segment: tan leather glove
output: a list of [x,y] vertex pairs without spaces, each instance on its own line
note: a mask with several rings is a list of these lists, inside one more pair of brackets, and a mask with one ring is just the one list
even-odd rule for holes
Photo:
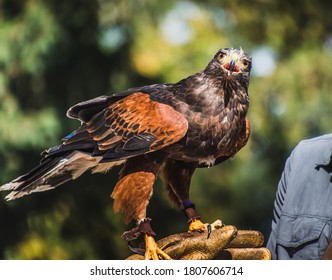
[[[264,238],[261,232],[250,230],[237,230],[236,227],[228,225],[218,229],[213,230],[209,238],[207,238],[207,232],[200,233],[196,232],[186,233],[188,232],[171,235],[162,239],[157,242],[158,246],[173,259],[182,260],[211,260],[215,259],[242,260],[267,260],[271,259],[271,254],[269,250],[265,248],[261,248],[264,242]],[[144,259],[144,257],[138,254],[134,254],[126,259]]]

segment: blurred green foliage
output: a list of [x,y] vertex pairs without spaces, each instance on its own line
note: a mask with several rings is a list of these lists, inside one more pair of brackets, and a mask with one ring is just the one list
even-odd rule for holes
[[[29,170],[38,163],[40,151],[59,143],[62,137],[77,127],[78,123],[65,117],[66,110],[76,103],[100,95],[109,94],[136,86],[159,82],[174,82],[203,68],[220,47],[240,47],[253,56],[254,64],[250,87],[250,118],[252,126],[252,134],[248,144],[233,160],[212,168],[198,170],[194,175],[191,194],[204,221],[212,221],[220,217],[226,224],[233,224],[240,228],[261,230],[267,238],[269,232],[275,191],[285,160],[299,140],[331,132],[332,100],[330,95],[332,83],[332,2],[323,0],[283,1],[262,0],[242,1],[237,0],[225,1],[92,0],[88,1],[24,0],[0,0],[0,184],[5,183]],[[55,190],[29,196],[13,202],[0,201],[0,259],[121,259],[130,254],[120,234],[132,225],[124,225],[121,215],[113,213],[110,195],[120,169],[116,168],[107,175],[86,175]],[[148,211],[153,220],[153,226],[159,237],[188,229],[182,212],[170,207],[163,189],[158,180]]]

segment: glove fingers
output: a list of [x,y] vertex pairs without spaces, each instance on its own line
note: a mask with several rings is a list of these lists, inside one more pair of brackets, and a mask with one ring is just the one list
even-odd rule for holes
[[[212,231],[208,240],[206,234],[207,233],[194,233],[191,238],[182,238],[179,242],[179,236],[176,234],[173,239],[171,235],[167,238],[168,244],[163,246],[162,245],[163,242],[159,243],[161,248],[169,255],[174,259],[201,259],[199,260],[213,259],[226,247],[227,247],[232,239],[236,236],[237,230],[234,226],[225,226],[225,227],[218,229]],[[172,246],[167,246],[170,244]]]
[[260,247],[263,245],[264,241],[264,237],[262,233],[258,231],[250,230],[238,230],[237,236],[232,240],[228,247],[231,248],[255,248]]

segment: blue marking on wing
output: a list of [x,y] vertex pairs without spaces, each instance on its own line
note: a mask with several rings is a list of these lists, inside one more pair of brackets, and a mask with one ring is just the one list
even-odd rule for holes
[[76,131],[71,132],[69,135],[68,135],[63,138],[62,141],[66,141],[72,137],[76,134]]

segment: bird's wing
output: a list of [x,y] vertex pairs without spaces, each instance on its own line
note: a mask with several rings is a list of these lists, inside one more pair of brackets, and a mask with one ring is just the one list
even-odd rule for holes
[[139,92],[149,93],[157,91],[153,84],[149,86],[131,88],[122,92],[117,93],[110,96],[101,96],[85,101],[79,103],[71,107],[67,112],[67,116],[73,119],[77,119],[83,122],[87,122],[95,115],[110,105],[125,97],[129,96],[134,93]]
[[117,100],[108,100],[109,97],[100,97],[89,102],[81,103],[69,110],[68,116],[80,119],[83,125],[71,135],[66,137],[61,149],[74,145],[79,147],[80,143],[85,143],[94,142],[95,146],[92,156],[102,156],[104,161],[113,161],[159,150],[176,142],[184,137],[188,128],[188,121],[184,116],[175,110],[169,105],[160,103],[156,101],[152,101],[148,93],[142,92],[129,92],[128,95],[116,96]]
[[0,191],[12,190],[6,198],[10,200],[35,192],[43,191],[54,188],[70,180],[75,179],[88,170],[94,172],[104,172],[132,157],[159,150],[178,141],[184,137],[188,128],[188,123],[185,117],[170,106],[150,99],[149,92],[134,92],[130,90],[115,96],[104,96],[80,103],[69,110],[68,115],[81,121],[81,127],[63,139],[63,144],[43,152],[44,157],[39,166],[9,183],[0,187]]

